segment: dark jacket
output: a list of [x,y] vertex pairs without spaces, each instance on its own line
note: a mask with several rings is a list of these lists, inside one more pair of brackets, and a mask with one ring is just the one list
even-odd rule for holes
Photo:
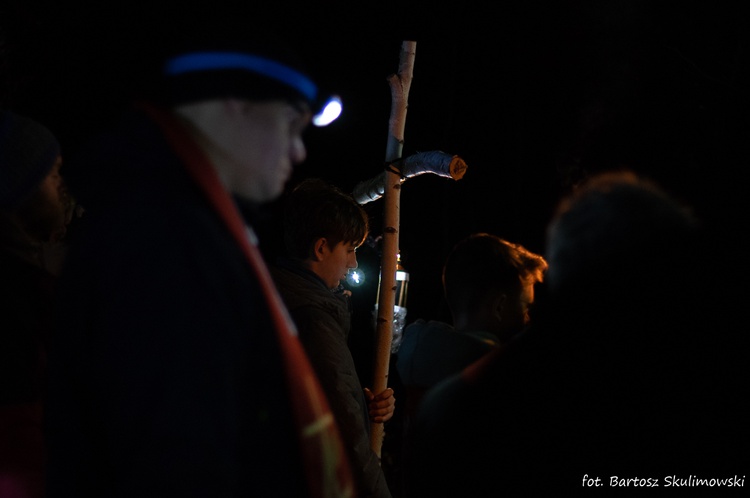
[[300,338],[320,380],[342,432],[342,436],[349,452],[354,476],[357,483],[360,496],[386,498],[391,496],[376,454],[372,451],[369,436],[369,420],[367,404],[347,341],[350,330],[351,315],[347,297],[330,290],[318,276],[298,264],[285,259],[271,270],[278,289],[298,329]]
[[401,476],[408,484],[409,474],[414,466],[412,451],[412,425],[424,397],[430,388],[452,375],[459,373],[467,366],[481,358],[497,346],[497,337],[487,332],[459,332],[452,326],[443,322],[418,319],[405,328],[403,339],[396,355],[396,369],[404,390],[402,418]]
[[426,321],[419,319],[408,326],[405,330],[403,339],[398,351],[396,363],[400,378],[404,385],[410,387],[427,388],[449,376],[458,372],[491,350],[499,342],[495,336],[487,332],[458,332],[449,324],[437,321]]
[[68,182],[88,212],[59,280],[61,329],[50,355],[51,381],[47,417],[50,448],[48,496],[107,497],[306,496],[301,463],[276,335],[259,283],[245,257],[152,121],[142,114],[133,114],[114,132],[99,138],[86,154],[69,163]]
[[54,276],[13,251],[2,242],[0,251],[0,496],[11,498],[16,496],[34,498],[43,496],[45,450],[42,427],[47,345],[53,331]]

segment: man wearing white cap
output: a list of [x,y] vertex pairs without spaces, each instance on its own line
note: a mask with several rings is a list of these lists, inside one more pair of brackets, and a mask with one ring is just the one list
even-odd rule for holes
[[306,158],[302,133],[325,103],[318,86],[295,58],[282,49],[280,42],[239,20],[239,30],[229,24],[207,25],[163,59],[161,99],[141,104],[116,129],[95,141],[77,160],[78,176],[70,185],[87,209],[89,223],[70,253],[61,287],[65,297],[61,307],[63,328],[51,359],[53,367],[49,413],[50,452],[49,496],[268,496],[353,497],[351,477],[336,423],[257,248],[252,223],[255,207],[279,196],[294,166]]

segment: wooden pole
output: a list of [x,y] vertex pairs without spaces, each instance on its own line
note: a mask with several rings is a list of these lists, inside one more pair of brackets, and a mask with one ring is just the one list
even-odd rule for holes
[[[384,222],[381,267],[381,276],[376,326],[375,362],[373,380],[373,393],[379,393],[387,388],[391,350],[396,286],[396,271],[399,246],[400,194],[402,179],[400,175],[393,171],[387,171],[384,193]],[[401,48],[398,74],[389,75],[388,81],[391,89],[392,103],[389,125],[389,133],[386,150],[386,164],[401,157],[403,147],[405,123],[408,104],[408,95],[412,79],[416,45],[416,41],[404,41]],[[371,447],[380,459],[384,432],[383,423],[372,423],[371,428]]]

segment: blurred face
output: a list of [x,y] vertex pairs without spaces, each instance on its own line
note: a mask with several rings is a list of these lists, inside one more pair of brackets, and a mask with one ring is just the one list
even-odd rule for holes
[[314,271],[321,277],[329,288],[336,288],[340,283],[340,281],[345,279],[349,269],[357,268],[356,250],[356,246],[350,242],[340,242],[331,248],[328,244],[324,245],[321,251],[323,255],[319,264]]
[[514,333],[520,332],[530,324],[530,309],[534,302],[534,287],[533,283],[524,283],[517,299],[509,299],[503,310],[501,323],[508,330]]
[[247,200],[259,203],[271,201],[280,195],[293,170],[293,166],[305,160],[306,152],[302,134],[310,121],[310,113],[305,109],[283,101],[249,101],[231,100],[226,103],[229,122],[222,132],[213,137],[221,149],[224,160],[218,162],[219,173],[229,191]]
[[72,203],[60,171],[62,160],[59,155],[54,165],[48,174],[42,181],[36,191],[27,199],[23,201],[16,211],[24,226],[26,232],[40,242],[44,243],[58,240],[63,237],[72,215]]

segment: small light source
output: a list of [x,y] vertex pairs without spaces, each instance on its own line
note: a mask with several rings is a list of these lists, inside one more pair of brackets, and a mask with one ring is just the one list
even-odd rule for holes
[[365,275],[363,271],[357,268],[353,269],[350,269],[347,275],[346,280],[349,285],[355,287],[359,286],[363,284],[365,280]]
[[341,99],[337,96],[333,96],[325,103],[320,112],[313,117],[312,122],[315,126],[321,127],[326,126],[338,118],[342,111],[342,104]]

